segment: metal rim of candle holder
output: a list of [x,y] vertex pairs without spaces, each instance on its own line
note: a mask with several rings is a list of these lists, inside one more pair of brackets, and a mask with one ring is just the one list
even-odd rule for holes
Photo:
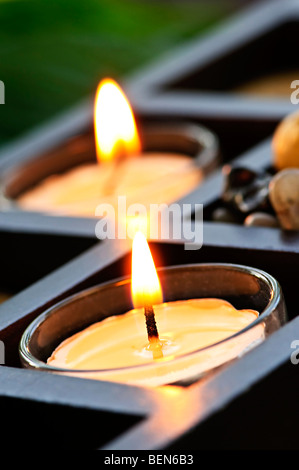
[[[218,138],[214,132],[204,126],[195,123],[181,122],[167,123],[163,122],[149,125],[151,124],[144,125],[143,132],[141,130],[141,136],[144,142],[144,153],[150,151],[171,152],[181,153],[193,157],[194,165],[200,169],[205,176],[218,166],[220,159],[220,147]],[[93,135],[87,133],[73,137],[70,141],[78,139],[87,139],[88,143],[85,142],[85,147],[78,152],[75,145],[71,145],[69,149],[64,151],[70,153],[69,157],[70,163],[74,160],[75,164],[67,166],[62,164],[62,159],[54,156],[61,146],[43,155],[35,156],[4,171],[1,177],[0,184],[0,210],[5,211],[18,211],[27,212],[27,210],[21,208],[17,202],[17,197],[31,187],[39,183],[49,176],[55,174],[63,173],[72,167],[88,161],[96,161],[94,148]],[[48,162],[55,161],[54,167],[49,173],[40,175],[33,181],[33,175],[36,171],[41,171],[39,164],[44,157]],[[27,183],[26,188],[16,189],[22,180],[27,178],[29,173],[29,184]]]
[[[279,320],[275,319],[273,332],[286,322],[287,314],[283,294],[280,286],[276,279],[266,272],[256,268],[236,264],[222,263],[204,263],[202,264],[181,265],[162,268],[158,268],[159,274],[164,273],[169,273],[184,269],[218,269],[231,270],[241,273],[251,275],[265,284],[270,290],[271,294],[266,307],[260,314],[257,319],[244,328],[229,337],[207,346],[180,356],[173,360],[197,354],[201,352],[210,350],[216,346],[226,343],[232,339],[238,337],[267,319],[276,311],[278,312]],[[37,317],[25,330],[21,338],[19,346],[19,353],[22,364],[26,367],[51,372],[76,375],[82,373],[102,373],[130,371],[143,369],[151,366],[151,363],[110,369],[95,369],[85,370],[60,368],[51,366],[35,357],[30,350],[30,345],[32,338],[36,331],[48,317],[58,312],[61,308],[87,296],[98,290],[103,290],[119,284],[130,284],[130,277],[122,277],[84,290],[67,298],[48,309]]]

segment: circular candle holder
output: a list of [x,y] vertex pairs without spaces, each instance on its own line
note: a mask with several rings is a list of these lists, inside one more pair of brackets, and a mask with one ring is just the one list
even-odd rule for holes
[[[190,384],[220,366],[243,355],[280,327],[286,320],[286,309],[282,292],[280,286],[272,276],[255,268],[230,264],[197,264],[158,269],[165,302],[201,298],[220,298],[229,302],[237,309],[251,309],[259,311],[259,315],[255,321],[235,334],[216,343],[184,355],[176,356],[164,361],[114,369],[90,370],[73,370],[54,367],[46,363],[47,360],[58,345],[64,340],[87,327],[108,317],[122,314],[132,308],[130,279],[122,279],[96,286],[78,293],[55,305],[40,315],[27,327],[21,339],[19,350],[21,361],[24,367],[83,378],[113,381],[143,386],[158,386],[168,384]],[[182,314],[182,327],[184,324],[184,318]]]
[[[4,210],[15,209],[25,210],[18,204],[18,198],[50,176],[64,173],[71,169],[83,164],[96,162],[96,153],[93,133],[86,133],[75,137],[61,144],[53,150],[25,161],[12,167],[2,175],[0,186],[0,209]],[[142,153],[152,152],[181,154],[192,157],[195,168],[199,169],[203,176],[215,168],[219,162],[219,144],[217,136],[210,130],[198,124],[179,123],[173,124],[162,123],[153,125],[147,125],[143,127],[141,134],[143,149]]]

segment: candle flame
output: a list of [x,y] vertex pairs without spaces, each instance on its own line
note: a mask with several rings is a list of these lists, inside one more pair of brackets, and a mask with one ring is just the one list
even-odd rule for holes
[[142,308],[142,307],[155,305],[163,302],[163,297],[160,283],[149,247],[146,238],[142,232],[138,231],[133,239],[132,254],[132,296],[134,308]]
[[100,82],[97,89],[94,110],[94,122],[97,159],[100,161],[108,160],[138,153],[141,149],[140,139],[138,133],[133,112],[129,103],[125,95],[117,83],[114,80],[106,78]]

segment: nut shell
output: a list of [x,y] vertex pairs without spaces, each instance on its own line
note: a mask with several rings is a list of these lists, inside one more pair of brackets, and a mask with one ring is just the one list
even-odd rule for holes
[[299,112],[297,111],[289,115],[283,119],[276,129],[272,140],[273,158],[273,165],[277,170],[281,170],[289,168],[299,168]]
[[275,175],[269,185],[269,199],[276,213],[282,227],[288,230],[299,230],[299,169],[288,169],[281,171]]

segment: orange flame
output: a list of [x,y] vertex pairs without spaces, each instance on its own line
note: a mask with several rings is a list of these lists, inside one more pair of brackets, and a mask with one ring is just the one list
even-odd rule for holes
[[132,252],[132,296],[134,308],[141,308],[147,306],[156,305],[163,302],[162,290],[151,253],[146,239],[143,233],[139,231],[136,234],[133,241]]
[[94,121],[96,148],[97,157],[99,161],[109,160],[127,155],[131,155],[140,152],[141,148],[140,140],[132,109],[125,95],[117,83],[111,79],[104,79],[99,84],[97,89],[94,110]]

